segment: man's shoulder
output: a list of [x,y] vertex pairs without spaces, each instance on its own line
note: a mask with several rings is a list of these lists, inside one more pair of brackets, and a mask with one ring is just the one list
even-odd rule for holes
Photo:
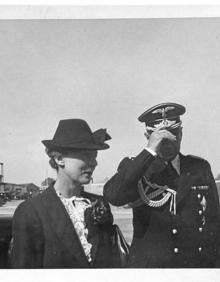
[[205,159],[199,156],[188,154],[190,155],[186,155],[185,158],[189,164],[202,166],[204,168],[210,167],[210,166],[209,162]]
[[200,156],[189,154],[185,156],[186,158],[196,161],[203,162],[207,162],[207,160]]
[[135,157],[126,157],[124,158],[119,162],[118,169],[120,169],[129,164],[134,158]]

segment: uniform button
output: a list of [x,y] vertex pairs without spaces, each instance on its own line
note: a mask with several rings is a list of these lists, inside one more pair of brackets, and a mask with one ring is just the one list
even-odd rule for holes
[[204,226],[206,222],[206,218],[203,216],[201,220],[203,226]]
[[174,253],[178,253],[179,251],[179,249],[178,248],[174,248]]
[[177,229],[172,229],[172,233],[175,234],[177,233]]
[[198,250],[200,253],[202,251],[202,247],[199,247]]
[[197,196],[199,200],[201,198],[201,194],[199,194]]
[[199,215],[202,215],[202,210],[199,210]]
[[201,227],[199,227],[199,232],[202,232],[203,230],[203,228]]

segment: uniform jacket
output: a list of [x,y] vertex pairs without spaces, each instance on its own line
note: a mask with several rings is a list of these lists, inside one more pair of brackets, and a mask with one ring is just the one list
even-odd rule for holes
[[[151,174],[150,181],[161,185],[167,185],[171,188],[177,191],[177,211],[175,216],[169,212],[170,200],[163,207],[153,208],[143,204],[137,207],[133,207],[133,224],[134,230],[128,267],[132,267],[167,268],[178,267],[182,268],[187,267],[215,267],[218,259],[219,234],[219,203],[217,189],[211,171],[210,166],[207,161],[197,157],[191,156],[184,156],[180,153],[180,175],[171,176],[166,168],[158,173]],[[132,159],[126,158],[120,164],[117,172],[106,184],[104,188],[104,197],[112,204],[118,206],[126,204],[139,198],[138,189],[137,187],[139,179],[143,176],[155,159],[151,154],[144,149],[138,156]]]
[[[104,224],[95,226],[87,213],[87,222],[89,234],[88,241],[93,245],[91,253],[92,255],[92,263],[88,262],[74,227],[69,216],[54,189],[52,185],[41,194],[20,204],[15,212],[13,220],[13,240],[12,259],[14,268],[70,268],[111,267],[111,251],[107,236],[108,229],[111,225],[113,220],[109,205],[105,203],[108,209],[107,216]],[[93,201],[103,197],[88,193],[82,192],[81,196],[85,197]]]

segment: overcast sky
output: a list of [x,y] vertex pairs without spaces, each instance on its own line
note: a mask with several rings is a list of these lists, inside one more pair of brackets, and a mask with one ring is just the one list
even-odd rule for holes
[[5,181],[18,183],[31,182],[38,184],[47,176],[53,176],[41,140],[52,138],[60,119],[73,118],[81,118],[87,120],[93,131],[99,128],[107,128],[111,136],[110,149],[99,153],[98,160],[99,164],[94,175],[94,180],[99,181],[114,174],[121,159],[126,156],[133,156],[139,153],[146,144],[143,125],[137,121],[137,117],[148,108],[158,103],[169,101],[184,104],[187,110],[183,118],[183,130],[182,153],[197,155],[207,159],[211,164],[215,177],[220,171],[220,148],[219,144],[220,128],[219,124],[220,114],[219,106],[220,98],[220,18],[212,19],[181,19],[107,20],[34,20],[0,21],[0,118],[1,122],[0,159],[5,165]]

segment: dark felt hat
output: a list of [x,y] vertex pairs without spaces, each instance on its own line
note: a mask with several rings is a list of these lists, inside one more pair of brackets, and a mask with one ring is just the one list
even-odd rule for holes
[[111,139],[110,135],[106,131],[106,129],[100,129],[94,132],[92,132],[89,126],[85,120],[79,119],[67,119],[65,120],[60,120],[54,136],[52,140],[42,140],[42,142],[48,149],[63,150],[79,149],[96,150],[101,150],[108,149],[109,145],[104,142]]
[[184,114],[186,110],[185,111],[185,107],[179,104],[175,103],[162,103],[152,107],[139,116],[138,119],[141,122],[145,122],[146,126],[157,129],[155,128],[177,127],[181,125],[180,116]]

